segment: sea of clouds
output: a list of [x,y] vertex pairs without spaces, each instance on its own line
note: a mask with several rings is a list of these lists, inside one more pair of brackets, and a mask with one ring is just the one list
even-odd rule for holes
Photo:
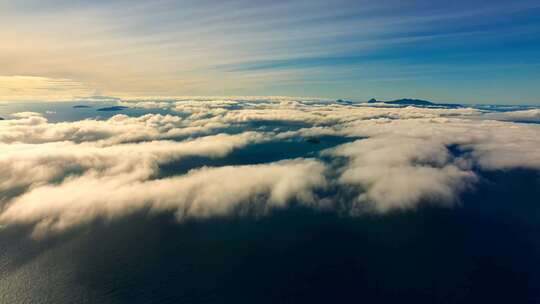
[[[145,100],[123,100],[120,105],[149,109],[168,109],[170,114],[148,114],[137,117],[119,114],[107,119],[87,119],[69,122],[50,122],[43,114],[32,112],[14,113],[0,122],[0,227],[31,226],[33,237],[43,237],[101,220],[109,221],[138,212],[156,213],[173,212],[179,221],[189,218],[238,215],[251,212],[266,214],[274,208],[285,208],[293,203],[315,208],[340,209],[351,216],[416,208],[423,203],[450,206],[458,205],[461,192],[473,190],[483,171],[521,169],[540,170],[540,123],[540,109],[497,112],[474,108],[435,108],[403,107],[363,104],[343,104],[321,100],[280,97],[268,98],[212,98]],[[186,173],[169,176],[160,175],[160,167],[192,157],[225,158],[233,152],[253,145],[298,139],[316,139],[324,136],[346,137],[348,142],[322,151],[315,156],[288,159],[267,163],[195,168]],[[266,123],[277,122],[295,127],[262,128]]]

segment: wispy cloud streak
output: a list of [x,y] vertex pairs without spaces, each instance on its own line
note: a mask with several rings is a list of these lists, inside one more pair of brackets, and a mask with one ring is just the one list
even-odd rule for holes
[[[0,63],[4,75],[37,75],[53,79],[72,79],[91,89],[98,89],[108,94],[125,95],[168,95],[297,94],[303,90],[313,91],[310,95],[331,96],[339,95],[370,97],[362,84],[370,79],[393,78],[409,69],[405,64],[415,67],[427,65],[438,70],[420,69],[415,75],[428,74],[446,82],[446,88],[435,82],[426,94],[448,100],[457,100],[458,92],[448,93],[448,86],[458,86],[445,72],[457,65],[476,65],[481,71],[500,55],[508,62],[520,63],[525,55],[529,63],[538,63],[538,20],[533,16],[540,10],[538,1],[457,1],[451,5],[438,1],[331,1],[151,1],[24,1],[3,2],[0,17],[8,26],[0,28]],[[297,83],[316,73],[329,84],[344,66],[353,67],[350,77],[330,86],[323,93],[314,85],[301,86]],[[387,96],[396,96],[388,89],[371,85],[371,91]],[[481,72],[470,76],[479,87],[486,88],[487,83],[482,81]],[[529,75],[535,71],[518,65],[514,71]],[[407,84],[417,90],[423,86],[412,77]],[[534,89],[524,97],[531,99],[539,95]],[[518,77],[512,75],[511,80],[518,83]],[[3,99],[13,95],[3,92]],[[476,97],[482,102],[487,96]],[[369,69],[375,63],[378,69]]]

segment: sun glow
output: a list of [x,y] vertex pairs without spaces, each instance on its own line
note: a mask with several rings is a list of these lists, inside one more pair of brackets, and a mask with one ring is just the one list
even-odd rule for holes
[[92,91],[88,87],[81,83],[70,79],[33,76],[20,76],[0,76],[0,101],[26,101],[41,100],[45,99],[53,101],[71,100],[80,96],[88,96]]

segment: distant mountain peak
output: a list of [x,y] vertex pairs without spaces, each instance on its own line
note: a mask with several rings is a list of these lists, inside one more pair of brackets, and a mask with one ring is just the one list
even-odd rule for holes
[[337,103],[348,104],[353,104],[353,102],[351,101],[340,99],[336,100]]
[[380,101],[373,98],[366,102],[369,103],[380,103],[392,105],[408,106],[429,107],[437,107],[458,108],[463,106],[461,104],[445,103],[437,103],[425,100],[419,99],[409,98],[405,98],[388,101]]
[[106,107],[97,109],[97,111],[119,111],[124,110],[129,108],[125,106],[112,106],[110,107]]
[[404,99],[400,99],[384,102],[387,103],[392,104],[411,105],[419,105],[423,106],[436,105],[435,103],[425,100],[408,98],[402,98]]

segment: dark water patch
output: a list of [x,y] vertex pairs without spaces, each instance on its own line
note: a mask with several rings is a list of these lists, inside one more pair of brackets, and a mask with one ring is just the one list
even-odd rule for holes
[[86,105],[75,105],[72,107],[76,109],[85,108],[92,108],[92,106]]
[[0,230],[0,248],[2,248],[2,252],[0,254],[0,272],[4,275],[23,267],[26,264],[45,252],[51,250],[67,241],[76,234],[64,234],[38,241],[31,237],[32,231],[32,227],[28,226],[11,226],[9,227],[2,227]]
[[[465,207],[472,211],[485,213],[488,210],[492,219],[508,221],[513,221],[517,225],[531,225],[540,227],[540,171],[524,169],[512,169],[508,170],[476,171],[480,178],[478,184],[473,192],[464,194],[462,198],[465,201],[471,201]],[[485,204],[490,204],[487,209]],[[473,198],[483,198],[480,200]]]
[[351,138],[334,136],[322,136],[317,138],[320,143],[316,144],[308,142],[304,139],[300,138],[290,140],[274,141],[250,145],[242,149],[235,150],[225,157],[219,158],[200,157],[198,156],[184,158],[180,160],[160,166],[160,177],[165,177],[183,174],[192,169],[199,168],[205,166],[210,167],[214,167],[234,165],[248,165],[269,163],[287,159],[317,157],[320,151],[345,143],[356,140],[355,138]]
[[303,128],[307,128],[313,126],[310,124],[305,122],[291,121],[269,120],[256,120],[243,123],[242,122],[242,126],[248,129],[254,130],[265,131],[295,131]]
[[473,151],[472,147],[468,147],[456,144],[452,144],[452,145],[447,146],[448,151],[453,158],[463,158],[472,159],[471,155],[470,155]]
[[130,107],[122,106],[112,106],[108,107],[105,107],[97,109],[97,111],[121,111],[129,108]]
[[540,118],[536,120],[510,120],[510,121],[515,123],[530,124],[540,124]]

